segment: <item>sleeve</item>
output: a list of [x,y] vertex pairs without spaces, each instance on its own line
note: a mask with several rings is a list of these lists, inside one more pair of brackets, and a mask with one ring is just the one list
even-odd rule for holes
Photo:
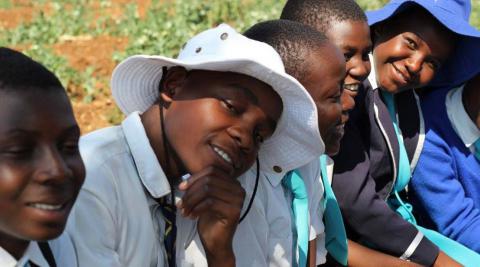
[[463,186],[460,182],[455,165],[456,158],[451,154],[447,144],[438,137],[431,137],[434,133],[430,131],[426,139],[424,147],[410,184],[414,199],[418,202],[419,210],[426,213],[428,218],[432,220],[439,232],[463,244],[478,253],[480,253],[480,217],[480,210],[476,208],[472,199],[466,196]]
[[[370,160],[359,130],[349,120],[345,134],[342,140],[340,153],[334,158],[335,164],[332,186],[343,214],[347,229],[352,230],[363,239],[383,252],[399,257],[405,258],[420,264],[428,266],[432,265],[438,255],[438,248],[421,234],[415,227],[396,214],[376,192],[375,180],[370,176]],[[369,128],[364,124],[363,129]]]
[[102,266],[111,267],[122,266],[116,249],[116,226],[114,213],[115,197],[115,192],[114,184],[107,179],[106,170],[101,171],[97,169],[88,173],[85,183],[77,199],[69,219],[66,230],[71,239],[78,258],[78,262],[79,266]]

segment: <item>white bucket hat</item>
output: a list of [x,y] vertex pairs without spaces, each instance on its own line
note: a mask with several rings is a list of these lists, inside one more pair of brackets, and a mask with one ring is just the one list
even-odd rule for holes
[[127,115],[135,111],[143,112],[153,105],[159,96],[159,84],[161,80],[163,67],[181,66],[189,70],[193,69],[240,73],[253,77],[270,85],[282,99],[283,109],[274,134],[262,144],[259,153],[260,166],[263,172],[282,174],[306,164],[318,157],[324,152],[324,144],[319,134],[317,111],[314,102],[308,93],[299,82],[285,72],[284,66],[278,53],[267,44],[249,39],[242,35],[226,24],[217,27],[203,32],[190,39],[184,46],[177,59],[158,56],[137,55],[128,58],[120,63],[115,69],[112,76],[111,85],[113,97],[123,113]]

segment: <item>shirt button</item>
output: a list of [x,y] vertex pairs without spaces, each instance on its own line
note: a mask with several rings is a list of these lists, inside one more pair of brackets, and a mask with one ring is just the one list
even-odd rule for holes
[[282,172],[282,168],[279,166],[275,165],[273,168],[274,171],[278,173],[281,173]]

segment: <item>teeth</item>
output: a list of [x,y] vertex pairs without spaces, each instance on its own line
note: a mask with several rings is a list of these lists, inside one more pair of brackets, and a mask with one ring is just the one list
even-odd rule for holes
[[344,89],[351,91],[358,91],[359,85],[360,84],[345,84],[344,87]]
[[213,147],[213,150],[227,162],[231,164],[232,162],[232,161],[228,154],[222,150],[217,147]]
[[32,203],[31,206],[38,209],[49,210],[60,210],[62,208],[63,204],[55,205],[46,204],[36,203]]

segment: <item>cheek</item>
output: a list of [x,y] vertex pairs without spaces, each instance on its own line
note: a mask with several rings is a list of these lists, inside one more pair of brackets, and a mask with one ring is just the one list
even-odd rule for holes
[[0,198],[3,200],[7,199],[12,200],[18,198],[28,184],[31,179],[31,174],[28,170],[28,166],[9,164],[0,164]]
[[424,67],[420,75],[420,82],[419,87],[423,87],[425,86],[435,77],[436,71],[435,71],[428,67]]
[[75,190],[76,194],[79,191],[84,181],[85,177],[85,169],[83,161],[79,155],[66,159],[67,166],[72,170],[74,178]]

